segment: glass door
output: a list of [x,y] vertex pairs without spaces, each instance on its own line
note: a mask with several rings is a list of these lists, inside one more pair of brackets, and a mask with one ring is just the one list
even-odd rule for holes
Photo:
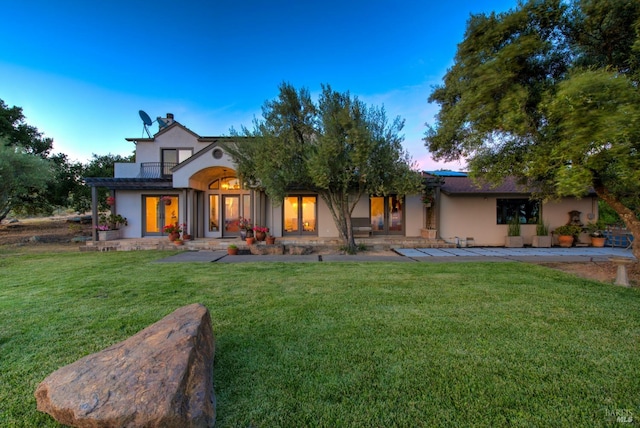
[[285,234],[293,235],[312,234],[317,234],[317,196],[287,196],[284,201],[283,229]]
[[143,228],[145,236],[161,235],[165,234],[163,230],[165,225],[179,223],[179,200],[178,196],[144,196],[143,201],[144,221]]
[[224,227],[223,232],[223,236],[240,236],[240,230],[239,224],[240,218],[240,195],[222,195],[223,203],[223,219],[222,219]]
[[403,201],[395,195],[381,197],[370,197],[370,215],[372,231],[375,234],[402,234],[404,230],[404,218]]

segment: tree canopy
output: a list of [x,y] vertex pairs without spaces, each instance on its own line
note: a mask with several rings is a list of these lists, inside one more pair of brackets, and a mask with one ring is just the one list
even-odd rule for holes
[[[459,44],[454,64],[445,75],[443,84],[434,88],[428,100],[441,106],[435,124],[427,127],[426,145],[436,159],[452,160],[462,158],[467,160],[472,176],[498,182],[510,175],[534,186],[542,197],[583,196],[590,189],[614,208],[637,239],[640,235],[640,90],[640,4],[637,0],[576,0],[569,4],[561,0],[528,0],[509,12],[472,15],[467,24],[464,40]],[[640,245],[635,245],[634,254],[640,259]]]
[[51,169],[48,161],[37,156],[28,153],[21,147],[16,147],[7,143],[5,138],[1,136],[0,141],[0,220],[4,219],[15,205],[18,198],[29,196],[38,189],[43,188],[51,177]]
[[314,103],[307,89],[297,90],[289,84],[284,83],[280,85],[278,98],[264,103],[261,120],[255,119],[253,130],[243,128],[241,133],[231,132],[237,138],[235,142],[226,144],[226,148],[238,166],[238,172],[245,180],[261,187],[275,201],[282,201],[286,194],[296,188],[317,192],[330,210],[341,237],[350,251],[356,251],[351,224],[351,215],[357,203],[363,195],[405,194],[419,192],[421,184],[419,174],[413,170],[410,158],[403,148],[401,131],[405,123],[399,118],[389,121],[383,108],[368,106],[347,92],[341,93],[332,90],[330,86],[323,86],[318,102]]

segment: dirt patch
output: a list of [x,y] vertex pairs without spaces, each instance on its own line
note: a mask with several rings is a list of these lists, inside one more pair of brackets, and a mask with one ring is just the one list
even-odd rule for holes
[[78,251],[78,247],[84,245],[84,241],[91,238],[91,224],[83,223],[81,217],[73,216],[69,217],[57,217],[3,221],[0,225],[0,246],[6,249],[17,248],[46,251]]
[[[613,283],[616,277],[617,271],[617,265],[610,262],[595,262],[573,263],[567,263],[556,262],[552,263],[539,263],[542,265],[554,269],[573,274],[579,277],[585,278],[607,283]],[[640,266],[636,264],[627,267],[627,272],[630,284],[633,286],[640,286]]]

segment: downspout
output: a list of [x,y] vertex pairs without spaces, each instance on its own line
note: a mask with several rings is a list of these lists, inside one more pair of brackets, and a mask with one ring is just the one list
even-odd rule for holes
[[438,187],[435,187],[435,208],[436,208],[434,213],[435,217],[436,239],[440,239],[440,216],[441,206],[440,202],[441,196],[441,191],[440,186],[436,186]]
[[97,225],[98,226],[97,191],[97,187],[95,185],[91,185],[91,196],[92,218],[92,241],[98,241]]

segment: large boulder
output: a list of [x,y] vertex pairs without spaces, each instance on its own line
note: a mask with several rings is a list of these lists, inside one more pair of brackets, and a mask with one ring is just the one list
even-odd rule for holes
[[126,340],[97,353],[85,357],[50,374],[36,389],[37,409],[49,414],[62,424],[80,427],[213,427],[215,423],[215,398],[213,388],[213,374],[214,340],[209,310],[201,304],[193,304],[181,308]]

